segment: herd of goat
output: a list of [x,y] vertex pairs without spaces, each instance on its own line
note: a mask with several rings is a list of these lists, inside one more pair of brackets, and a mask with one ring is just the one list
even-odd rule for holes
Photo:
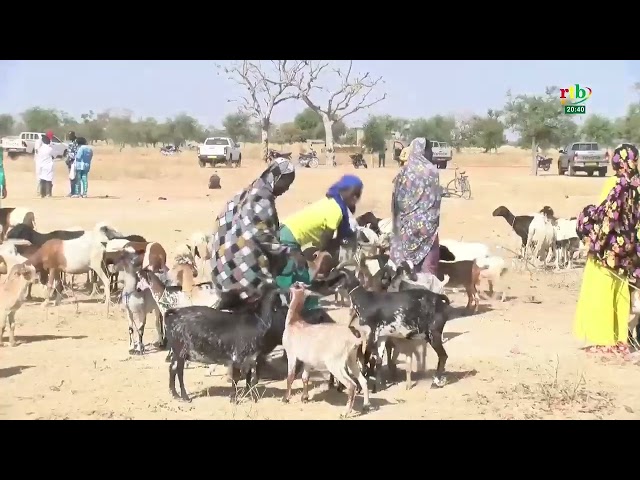
[[[85,274],[94,295],[102,282],[107,313],[113,292],[120,290],[120,303],[128,318],[130,354],[145,354],[144,333],[147,315],[155,314],[157,336],[156,347],[169,350],[169,388],[174,397],[190,401],[183,382],[185,361],[227,366],[232,381],[245,380],[248,388],[257,384],[266,356],[282,344],[288,363],[287,389],[284,401],[289,401],[294,376],[302,371],[303,401],[307,400],[310,371],[330,372],[329,385],[348,389],[346,416],[352,411],[356,390],[364,394],[364,411],[369,408],[368,380],[373,381],[372,394],[382,384],[381,366],[385,350],[389,374],[393,374],[399,352],[407,356],[407,389],[411,384],[412,359],[421,350],[424,359],[428,342],[439,357],[432,386],[444,387],[447,355],[443,345],[443,331],[450,313],[448,296],[425,288],[418,280],[412,265],[406,262],[396,266],[387,255],[392,234],[392,219],[380,219],[370,211],[352,220],[356,234],[328,253],[310,247],[303,252],[313,275],[310,285],[296,284],[286,291],[266,282],[257,298],[242,302],[237,291],[219,292],[210,280],[210,236],[197,232],[178,250],[171,268],[167,264],[167,252],[159,242],[149,241],[140,235],[125,235],[104,222],[87,231],[76,227],[39,234],[33,212],[25,208],[0,208],[0,274],[6,278],[0,281],[0,346],[8,322],[10,346],[15,346],[15,315],[21,305],[31,298],[32,283],[47,285],[45,304],[54,299],[57,306],[65,289],[73,296],[74,275]],[[569,267],[580,247],[576,234],[576,219],[556,219],[550,206],[530,216],[515,216],[503,205],[492,213],[503,217],[522,240],[522,256],[545,265],[554,256],[556,268]],[[441,239],[438,278],[443,286],[462,288],[468,293],[467,312],[476,313],[479,302],[478,286],[482,278],[488,282],[490,297],[507,268],[504,258],[492,254],[485,244]],[[337,324],[324,309],[302,311],[306,295],[327,296],[332,294],[351,307],[350,325]],[[181,392],[175,389],[176,376]]]

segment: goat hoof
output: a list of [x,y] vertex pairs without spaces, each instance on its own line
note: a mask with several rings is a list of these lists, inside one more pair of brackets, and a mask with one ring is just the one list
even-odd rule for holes
[[130,349],[129,352],[130,355],[142,355],[143,353],[143,352],[137,349]]
[[364,404],[362,408],[362,413],[364,414],[369,412],[372,411],[372,406],[369,404]]
[[289,402],[289,398],[283,397],[282,400],[283,403],[288,404]]
[[302,397],[301,400],[302,403],[308,403],[309,401],[309,397]]
[[447,382],[445,377],[439,377],[441,378],[434,377],[431,387],[432,388],[441,388],[445,386]]
[[154,347],[159,350],[163,350],[166,349],[166,342],[162,341],[157,341],[153,343],[153,345]]
[[182,396],[184,397],[180,397],[180,399],[181,401],[186,403],[190,403],[192,402],[191,398],[190,398],[187,396]]

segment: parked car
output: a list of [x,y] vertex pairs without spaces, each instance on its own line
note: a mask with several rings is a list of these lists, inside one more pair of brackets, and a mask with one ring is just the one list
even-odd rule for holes
[[[17,136],[10,136],[2,138],[2,147],[11,159],[21,155],[33,154],[35,144],[38,138],[42,139],[45,135],[45,133],[39,132],[22,132]],[[51,144],[55,158],[66,157],[68,149],[68,144],[62,141],[54,135]]]
[[211,137],[206,139],[204,143],[198,146],[198,160],[200,167],[205,167],[205,165],[215,166],[220,164],[224,164],[228,166],[239,167],[241,164],[242,156],[239,144],[235,143],[233,139],[226,137]]
[[597,171],[602,178],[606,175],[609,164],[609,155],[607,151],[600,148],[597,142],[575,142],[560,150],[560,155],[558,159],[558,174],[563,175],[568,172],[569,176],[573,176],[578,172],[583,171],[592,177]]

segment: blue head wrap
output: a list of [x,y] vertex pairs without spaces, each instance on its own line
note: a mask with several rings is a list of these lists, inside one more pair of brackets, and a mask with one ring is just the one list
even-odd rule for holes
[[344,175],[340,180],[332,185],[327,191],[326,196],[335,200],[341,208],[342,214],[342,220],[338,228],[338,238],[340,239],[345,238],[353,234],[349,221],[349,210],[344,200],[340,194],[340,191],[352,188],[363,188],[363,181],[358,177],[354,175]]

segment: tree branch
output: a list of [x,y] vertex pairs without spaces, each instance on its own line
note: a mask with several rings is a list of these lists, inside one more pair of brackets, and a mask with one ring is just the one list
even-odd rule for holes
[[[363,75],[352,75],[353,60],[345,71],[335,67],[331,71],[339,81],[338,85],[331,92],[317,83],[322,73],[327,71],[329,63],[306,61],[304,71],[297,85],[299,96],[309,108],[319,113],[325,114],[334,122],[340,121],[347,116],[370,107],[386,99],[386,93],[374,100],[369,100],[373,91],[382,81],[382,77],[374,79],[367,73]],[[318,90],[324,91],[329,95],[325,106],[320,104],[320,100],[312,100],[313,92]]]
[[221,68],[230,80],[242,87],[247,92],[239,97],[240,104],[240,110],[263,122],[269,122],[272,113],[275,106],[285,101],[298,98],[298,92],[296,87],[306,62],[302,61],[272,60],[269,66],[263,64],[259,61],[243,60]]

